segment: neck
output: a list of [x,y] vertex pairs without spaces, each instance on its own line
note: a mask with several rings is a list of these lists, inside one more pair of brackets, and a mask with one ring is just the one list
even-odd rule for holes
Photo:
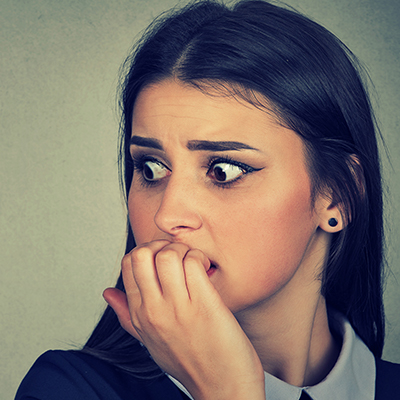
[[[245,322],[238,320],[252,343],[260,359],[265,371],[290,384],[297,386],[309,386],[314,385],[323,380],[333,367],[339,355],[340,345],[336,342],[329,329],[327,312],[324,300],[321,295],[314,308],[307,313],[296,307],[294,316],[282,314],[270,318],[264,314],[264,326],[252,324],[250,319]],[[269,325],[268,321],[275,321]]]
[[266,303],[253,309],[237,313],[236,318],[252,343],[260,359],[265,371],[290,384],[297,386],[309,386],[314,385],[323,380],[333,367],[338,357],[340,350],[340,344],[336,342],[330,331],[325,300],[321,293],[321,282],[314,271],[300,271],[290,284]]

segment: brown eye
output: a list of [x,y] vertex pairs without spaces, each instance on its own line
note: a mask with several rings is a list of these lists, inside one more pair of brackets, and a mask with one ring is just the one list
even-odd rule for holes
[[142,172],[143,178],[147,181],[156,181],[161,179],[169,175],[170,171],[161,163],[156,161],[147,161],[143,163]]
[[214,165],[210,170],[209,174],[211,178],[220,183],[230,182],[236,179],[246,172],[240,167],[236,165],[221,162]]

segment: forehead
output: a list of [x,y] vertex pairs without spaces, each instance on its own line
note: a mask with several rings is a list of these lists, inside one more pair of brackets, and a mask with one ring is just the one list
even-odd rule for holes
[[237,111],[254,110],[253,106],[226,91],[223,93],[214,89],[208,90],[204,90],[173,80],[165,80],[165,81],[147,86],[139,93],[134,108],[134,117],[141,117],[141,113],[145,112],[151,116],[152,112],[156,116],[161,108],[172,115],[176,114],[180,115],[185,113],[196,114],[197,106],[201,105],[202,111],[206,110],[212,115],[215,113],[229,113],[234,110]]
[[250,108],[254,107],[264,112],[277,121],[281,121],[280,114],[275,112],[277,107],[261,93],[244,87],[235,83],[228,83],[220,81],[205,80],[193,83],[186,83],[174,78],[170,78],[163,80],[148,84],[139,92],[135,104],[135,108],[137,108],[137,101],[142,102],[144,93],[148,98],[153,94],[157,101],[163,102],[163,95],[175,96],[178,103],[184,104],[187,101],[181,97],[184,92],[187,96],[196,95],[200,98],[200,93],[204,99],[212,99],[221,101],[222,98],[233,105],[238,103],[245,107]]
[[[132,119],[132,134],[143,129],[154,129],[158,133],[178,126],[189,131],[200,134],[204,131],[210,130],[216,132],[223,131],[248,138],[251,133],[263,129],[266,125],[282,128],[274,114],[264,107],[254,105],[240,96],[233,93],[227,88],[216,88],[208,86],[206,91],[187,85],[175,80],[167,80],[145,87],[139,94],[135,103]],[[240,126],[243,130],[240,135]]]

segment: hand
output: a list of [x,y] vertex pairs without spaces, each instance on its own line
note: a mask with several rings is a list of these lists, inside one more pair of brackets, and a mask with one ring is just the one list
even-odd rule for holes
[[116,289],[106,289],[103,296],[116,313],[123,328],[144,344],[158,365],[165,371],[180,381],[189,391],[195,399],[265,399],[264,386],[264,375],[261,363],[251,343],[230,311],[225,305],[206,274],[210,262],[200,250],[193,250],[184,244],[165,241],[156,241],[137,247],[122,259],[122,272],[126,294]]

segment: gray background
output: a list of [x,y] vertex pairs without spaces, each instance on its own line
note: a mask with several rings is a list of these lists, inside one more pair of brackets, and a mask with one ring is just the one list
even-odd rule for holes
[[[137,34],[159,13],[175,4],[174,0],[52,0],[1,0],[0,11],[0,283],[0,398],[12,398],[20,381],[38,355],[50,348],[69,348],[83,344],[103,310],[102,290],[115,282],[124,245],[125,213],[119,193],[116,163],[116,142],[118,123],[115,111],[115,90],[119,67]],[[400,143],[399,139],[400,91],[400,2],[396,0],[288,0],[287,2],[333,31],[357,54],[368,68],[375,87],[372,91],[378,117],[392,160],[392,167],[384,156],[385,178],[389,191],[386,210],[388,234],[388,257],[392,272],[389,276],[385,298],[388,321],[387,341],[384,356],[391,361],[400,362],[400,293],[398,280],[400,276],[400,203]]]

